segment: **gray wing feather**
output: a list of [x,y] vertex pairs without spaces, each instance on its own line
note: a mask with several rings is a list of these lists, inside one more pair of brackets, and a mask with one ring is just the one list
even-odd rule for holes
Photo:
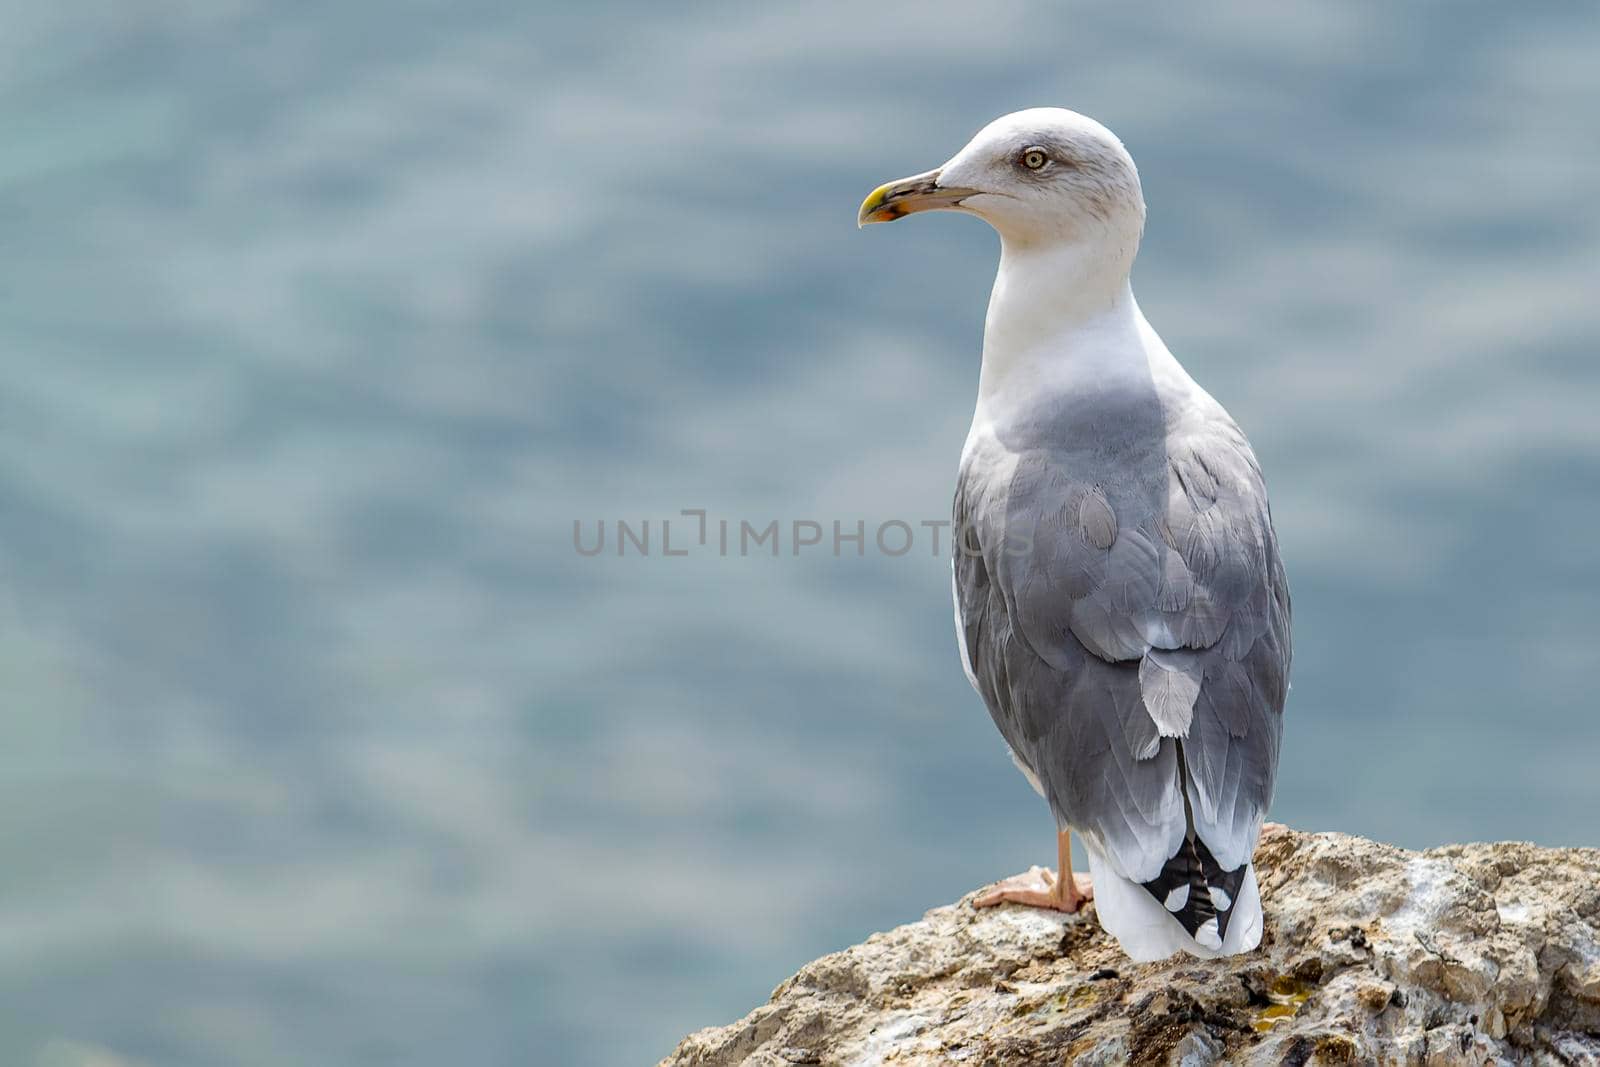
[[1196,832],[1225,870],[1248,860],[1273,791],[1290,657],[1290,602],[1259,468],[1239,429],[1214,405],[1177,432],[1169,432],[1158,408],[1113,418],[1080,409],[1013,442],[992,441],[968,451],[958,484],[953,517],[964,542],[954,561],[958,614],[976,686],[1012,750],[1040,781],[1060,823],[1094,834],[1123,873],[1141,883],[1157,876],[1186,834],[1185,787]]
[[1152,649],[1143,656],[1139,666],[1140,693],[1146,711],[1157,727],[1161,736],[1172,737],[1189,736],[1194,706],[1202,688],[1203,664],[1198,654],[1184,650]]

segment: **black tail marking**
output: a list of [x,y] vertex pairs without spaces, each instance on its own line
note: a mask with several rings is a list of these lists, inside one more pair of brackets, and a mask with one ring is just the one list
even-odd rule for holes
[[[1192,938],[1210,920],[1215,919],[1218,940],[1224,939],[1248,864],[1243,864],[1231,871],[1223,871],[1211,851],[1197,833],[1187,790],[1187,779],[1182,740],[1177,740],[1180,790],[1183,794],[1186,822],[1186,835],[1176,854],[1167,861],[1158,877],[1142,884],[1144,888],[1175,917]],[[1213,898],[1213,890],[1225,894],[1221,908]],[[1173,895],[1181,889],[1187,890],[1175,899]]]

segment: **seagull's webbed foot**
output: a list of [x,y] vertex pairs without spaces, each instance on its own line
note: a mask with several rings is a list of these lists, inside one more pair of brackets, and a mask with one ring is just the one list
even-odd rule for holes
[[1084,903],[1094,897],[1089,875],[1072,872],[1064,879],[1057,878],[1049,869],[1035,866],[1025,873],[1005,879],[974,900],[974,906],[980,908],[1012,903],[1076,914]]
[[1013,903],[1071,913],[1079,911],[1083,903],[1093,899],[1093,887],[1089,876],[1071,871],[1070,832],[1063,832],[1058,835],[1058,854],[1060,877],[1044,867],[1033,866],[1028,872],[1005,879],[974,900],[974,907],[989,907],[1005,903]]

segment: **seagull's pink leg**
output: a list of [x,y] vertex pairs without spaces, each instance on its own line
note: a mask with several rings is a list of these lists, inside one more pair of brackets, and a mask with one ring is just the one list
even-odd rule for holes
[[1062,872],[1060,878],[1045,868],[1033,867],[1028,872],[1005,879],[974,900],[975,907],[988,907],[1004,903],[1014,903],[1072,913],[1078,912],[1084,902],[1093,898],[1092,884],[1088,875],[1071,872],[1070,830],[1058,833],[1058,871]]

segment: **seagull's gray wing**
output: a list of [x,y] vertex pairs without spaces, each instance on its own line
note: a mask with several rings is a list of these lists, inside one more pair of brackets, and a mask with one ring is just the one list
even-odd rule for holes
[[[972,679],[1017,759],[1034,774],[1061,824],[1091,834],[1121,872],[1161,898],[1184,879],[1237,889],[1272,795],[1289,665],[1290,601],[1259,468],[1244,436],[1214,401],[1193,407],[1173,426],[1153,397],[1117,404],[1070,404],[1007,441],[979,440],[964,458],[953,514],[959,537],[954,564],[959,626]],[[1209,914],[1202,902],[1180,917],[1192,932]]]

